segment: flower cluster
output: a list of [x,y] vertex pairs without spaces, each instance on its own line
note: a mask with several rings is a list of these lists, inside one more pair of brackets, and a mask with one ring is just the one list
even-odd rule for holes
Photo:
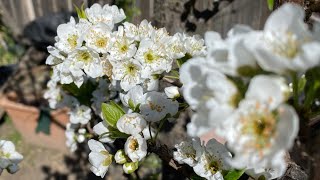
[[12,174],[17,172],[19,169],[19,168],[18,164],[22,161],[23,157],[22,155],[15,150],[15,146],[11,141],[1,140],[0,141],[0,175],[5,169],[10,173]]
[[[180,113],[190,107],[194,112],[187,127],[188,134],[196,138],[212,130],[227,142],[225,146],[213,138],[205,144],[197,138],[177,144],[173,156],[176,163],[187,164],[193,168],[195,175],[208,179],[222,179],[236,172],[243,172],[255,178],[263,177],[269,179],[280,177],[286,169],[284,157],[287,151],[292,147],[299,130],[299,117],[295,110],[299,105],[299,91],[304,88],[298,80],[304,72],[320,64],[320,43],[316,36],[319,31],[311,32],[303,22],[304,15],[302,7],[291,4],[286,4],[271,14],[265,25],[264,30],[258,31],[239,24],[229,31],[227,38],[223,40],[217,32],[206,32],[204,41],[200,37],[177,33],[170,37],[165,28],[155,28],[146,19],[137,25],[127,22],[123,22],[126,17],[122,9],[114,6],[95,4],[89,8],[78,10],[79,21],[71,18],[69,23],[59,25],[55,45],[48,47],[49,56],[46,63],[52,66],[52,77],[48,84],[48,89],[44,96],[49,102],[49,107],[54,108],[69,107],[70,122],[66,129],[67,145],[72,151],[76,151],[79,144],[87,142],[90,150],[89,157],[92,172],[103,178],[113,162],[122,165],[124,172],[129,174],[135,171],[152,150],[149,145],[157,145],[157,138],[160,130],[167,121],[175,123]],[[104,146],[113,142],[113,146]]]
[[294,108],[287,103],[289,98],[293,96],[295,107],[299,104],[297,97],[298,91],[297,78],[311,68],[320,64],[320,42],[316,40],[314,33],[309,31],[304,21],[304,11],[301,7],[291,4],[285,4],[269,16],[263,31],[256,31],[247,26],[239,25],[230,30],[226,39],[222,39],[217,32],[206,32],[205,37],[205,42],[208,49],[207,57],[194,58],[185,63],[180,70],[180,79],[183,84],[183,96],[195,112],[190,123],[187,127],[189,136],[200,136],[213,130],[227,142],[227,146],[233,154],[232,158],[228,161],[233,168],[246,169],[248,174],[256,178],[263,176],[268,179],[278,178],[286,171],[285,153],[292,147],[299,130],[299,118]]
[[[57,29],[56,43],[48,48],[49,55],[45,63],[52,67],[52,76],[47,85],[48,89],[44,95],[52,109],[65,107],[69,107],[70,122],[67,126],[66,131],[67,145],[71,151],[76,151],[79,143],[85,142],[89,139],[88,144],[90,149],[89,160],[92,165],[91,170],[98,176],[104,177],[110,164],[114,161],[123,165],[124,172],[131,173],[138,168],[138,162],[143,160],[147,153],[148,146],[147,139],[154,141],[158,133],[153,129],[168,120],[173,120],[177,118],[180,103],[176,100],[180,97],[178,86],[160,87],[166,76],[178,78],[178,66],[187,59],[198,56],[205,56],[206,50],[203,39],[197,36],[191,36],[181,33],[170,36],[165,28],[155,28],[146,19],[137,25],[123,21],[126,17],[123,11],[116,6],[94,4],[89,8],[78,10],[79,22],[72,17],[68,23],[59,25]],[[121,148],[114,152],[104,147],[104,143],[112,143],[117,139],[127,139]]]

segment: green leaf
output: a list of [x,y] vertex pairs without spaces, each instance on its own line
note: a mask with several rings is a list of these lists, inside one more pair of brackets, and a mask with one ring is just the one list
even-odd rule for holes
[[115,127],[117,122],[125,113],[121,107],[115,103],[113,102],[109,103],[111,104],[102,103],[101,108],[102,110],[102,114],[104,119],[110,126]]
[[224,177],[224,180],[237,180],[242,176],[245,171],[246,170],[233,170],[229,171]]
[[135,106],[133,100],[131,99],[129,99],[128,104],[131,110],[135,110]]
[[193,57],[191,56],[193,55],[191,55],[187,53],[185,56],[179,59],[177,59],[177,63],[178,67],[180,67],[186,62]]
[[113,139],[115,139],[122,138],[127,139],[130,135],[120,132],[118,129],[110,126],[108,126],[109,133],[107,134],[108,136],[109,137]]
[[270,11],[273,10],[274,4],[274,0],[267,0],[268,7]]
[[49,110],[41,109],[40,110],[40,115],[38,120],[38,124],[36,128],[36,133],[42,132],[48,135],[50,134],[50,127],[51,119],[50,112]]
[[305,87],[306,83],[306,81],[307,81],[304,75],[299,79],[298,86],[298,93],[304,92],[303,91]]
[[74,6],[79,19],[81,18],[82,19],[87,19],[86,14],[84,8],[84,4],[83,2],[80,8],[75,5]]
[[68,92],[72,95],[77,98],[77,99],[81,104],[89,106],[91,105],[91,101],[90,100],[92,97],[92,92],[96,89],[97,85],[90,81],[86,81],[79,89],[74,83],[68,84],[62,84],[62,86],[63,90]]

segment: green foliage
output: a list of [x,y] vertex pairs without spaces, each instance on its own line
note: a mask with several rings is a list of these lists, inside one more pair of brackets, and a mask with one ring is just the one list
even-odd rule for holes
[[267,2],[269,10],[273,10],[274,6],[274,0],[267,0]]
[[86,14],[84,8],[84,4],[83,2],[80,8],[75,5],[74,6],[76,10],[76,12],[78,16],[79,19],[87,19]]
[[104,103],[103,102],[101,107],[102,111],[102,114],[105,121],[112,127],[116,128],[116,124],[119,119],[125,114],[124,110],[117,104],[111,101],[109,104]]
[[36,128],[36,131],[37,133],[42,132],[48,135],[50,134],[50,128],[51,118],[49,110],[44,109],[40,109],[40,115],[38,120],[38,124]]
[[90,99],[92,98],[92,92],[96,89],[97,85],[90,81],[86,81],[79,89],[74,83],[68,84],[62,84],[63,91],[64,90],[68,92],[75,97],[76,97],[81,104],[89,106],[91,105]]
[[126,21],[132,21],[133,17],[141,14],[141,13],[140,9],[135,6],[135,0],[115,0],[115,5],[119,6],[118,7],[123,9],[126,15]]
[[224,177],[224,180],[237,180],[244,174],[245,170],[233,170],[229,171]]
[[181,67],[182,65],[183,64],[188,61],[188,60],[192,58],[192,56],[191,55],[187,53],[185,56],[179,59],[177,59],[177,63],[178,67]]

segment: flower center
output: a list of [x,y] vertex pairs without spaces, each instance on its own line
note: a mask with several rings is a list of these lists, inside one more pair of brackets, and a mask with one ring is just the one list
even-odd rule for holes
[[104,38],[101,37],[97,39],[95,43],[97,47],[102,48],[104,48],[107,44],[107,40],[108,39]]
[[165,106],[161,106],[157,104],[151,103],[153,102],[148,101],[149,106],[151,110],[154,110],[158,112],[162,112],[162,111]]
[[85,62],[86,63],[90,62],[92,59],[92,58],[91,54],[87,51],[79,51],[77,57],[78,60],[81,61]]
[[207,163],[205,168],[213,174],[215,174],[219,171],[221,166],[220,165],[220,164],[214,157],[210,155],[206,155],[206,157],[208,161],[208,163]]
[[72,35],[70,35],[67,39],[68,42],[71,48],[72,49],[73,49],[77,46],[77,42],[78,36],[74,34]]
[[272,51],[280,56],[292,59],[298,54],[300,44],[296,36],[291,32],[286,32],[284,36],[282,33],[280,37],[280,35],[274,35],[277,33],[273,33],[272,36],[274,37],[269,38],[270,44],[271,48],[272,46]]
[[138,149],[139,145],[137,140],[135,139],[131,139],[133,140],[130,140],[129,148],[134,151]]
[[269,147],[271,144],[271,138],[275,136],[276,130],[277,118],[277,114],[265,108],[259,111],[257,111],[258,107],[259,109],[259,104],[257,103],[256,107],[257,109],[255,109],[247,114],[240,117],[240,120],[243,124],[242,130],[241,128],[242,133],[249,135],[254,138],[254,139],[253,143],[252,140],[249,145],[254,147],[258,149],[264,149],[265,147]]
[[157,58],[157,56],[150,50],[144,53],[144,58],[146,63],[150,63],[154,62]]
[[128,45],[125,44],[120,47],[120,51],[123,53],[126,53],[127,52],[129,48],[128,49]]
[[9,158],[10,158],[10,153],[4,153],[1,149],[0,152],[0,157]]
[[135,75],[137,71],[137,69],[136,65],[135,65],[131,63],[127,65],[126,68],[126,73],[130,75]]

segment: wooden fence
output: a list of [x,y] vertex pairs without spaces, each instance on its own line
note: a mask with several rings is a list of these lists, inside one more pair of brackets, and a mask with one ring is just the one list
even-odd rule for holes
[[[3,20],[6,25],[10,27],[14,34],[14,35],[18,35],[22,33],[24,27],[30,22],[37,18],[42,16],[49,15],[54,12],[69,12],[74,11],[74,4],[80,7],[83,2],[85,6],[95,3],[105,4],[109,3],[110,4],[113,0],[0,0],[0,11]],[[149,19],[152,17],[153,11],[153,0],[135,0],[134,5],[132,5],[141,10],[141,14],[133,17],[133,21],[137,22],[144,18]]]

